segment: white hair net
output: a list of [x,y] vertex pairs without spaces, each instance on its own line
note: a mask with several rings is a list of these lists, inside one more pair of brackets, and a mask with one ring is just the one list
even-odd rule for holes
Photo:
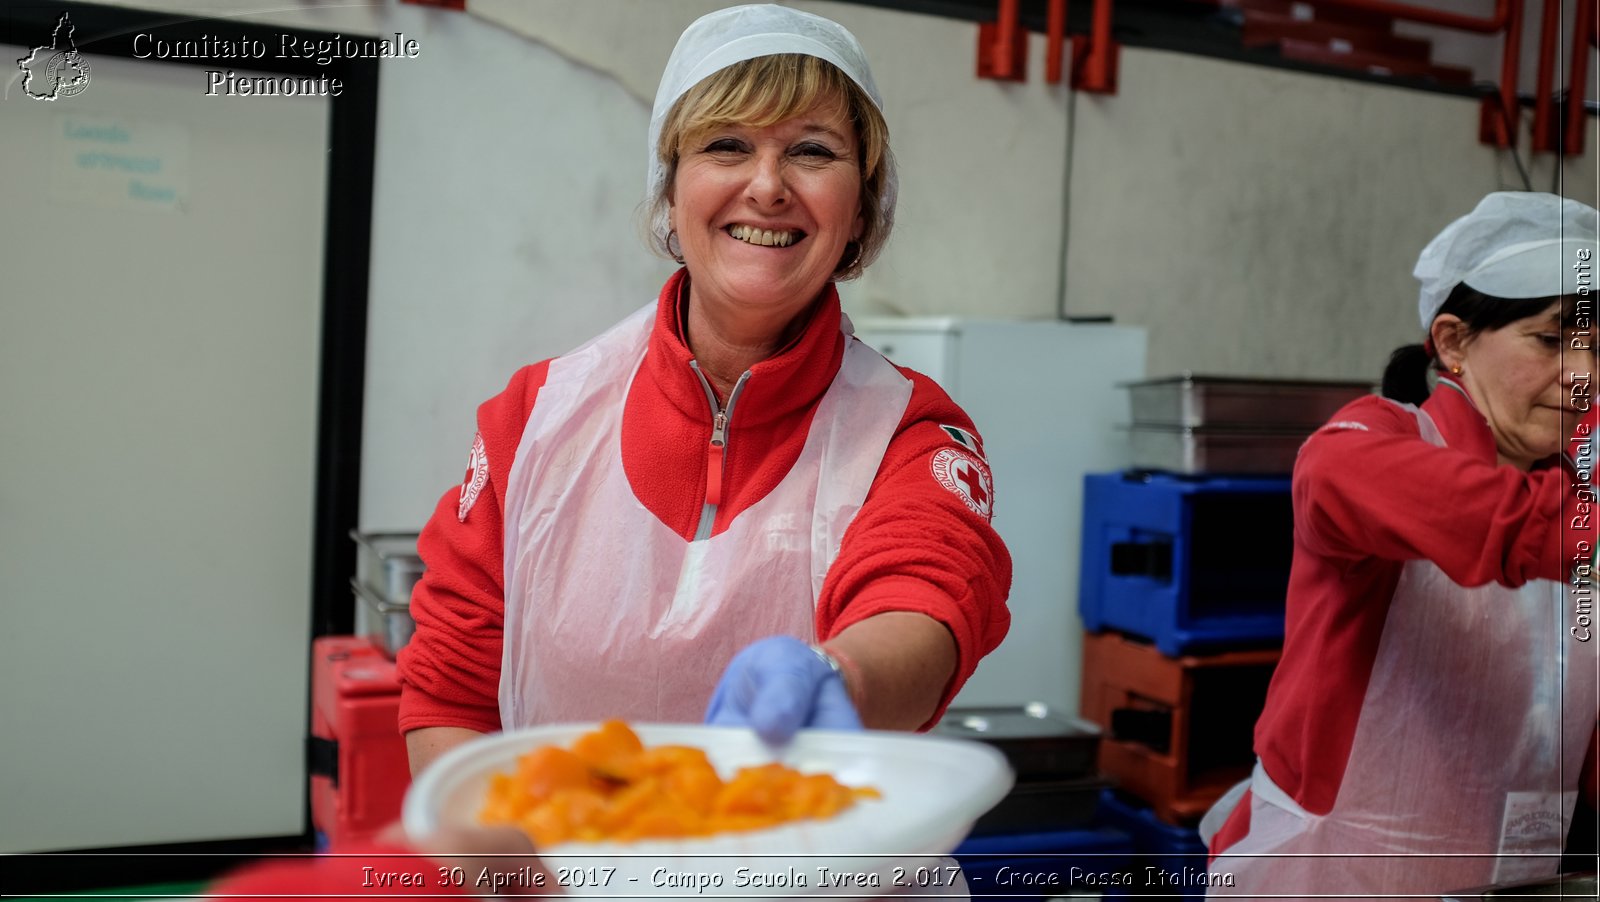
[[[653,201],[662,190],[667,173],[656,152],[664,121],[678,99],[705,78],[729,66],[750,59],[777,54],[800,54],[816,57],[834,65],[859,86],[882,112],[883,104],[861,46],[848,30],[827,18],[780,6],[767,4],[737,6],[710,13],[693,22],[680,36],[661,78],[651,116],[648,138],[647,201]],[[884,221],[892,221],[898,183],[891,159],[886,155],[881,164],[885,169],[881,208]],[[664,243],[669,230],[665,209],[656,211],[651,226],[657,237]]]
[[1597,210],[1577,201],[1539,192],[1494,192],[1484,197],[1473,211],[1448,225],[1421,253],[1413,273],[1420,283],[1419,311],[1422,327],[1427,329],[1455,286],[1462,283],[1489,296],[1504,298],[1543,298],[1594,290],[1593,270],[1597,239]]

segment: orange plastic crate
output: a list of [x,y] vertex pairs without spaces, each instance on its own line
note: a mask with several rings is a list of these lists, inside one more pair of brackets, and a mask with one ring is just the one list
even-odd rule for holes
[[[1085,635],[1080,714],[1105,730],[1099,749],[1099,770],[1116,780],[1119,788],[1142,799],[1167,823],[1193,825],[1230,786],[1248,776],[1253,765],[1252,735],[1280,649],[1260,649],[1168,658],[1153,646],[1115,633]],[[1156,728],[1137,735],[1127,724],[1142,720]]]

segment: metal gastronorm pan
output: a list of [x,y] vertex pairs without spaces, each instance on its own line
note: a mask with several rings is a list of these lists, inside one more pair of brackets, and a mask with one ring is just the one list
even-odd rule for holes
[[1131,422],[1136,425],[1194,428],[1215,427],[1278,429],[1300,427],[1309,431],[1321,425],[1346,404],[1372,392],[1373,385],[1363,382],[1241,378],[1184,374],[1123,384],[1129,390]]

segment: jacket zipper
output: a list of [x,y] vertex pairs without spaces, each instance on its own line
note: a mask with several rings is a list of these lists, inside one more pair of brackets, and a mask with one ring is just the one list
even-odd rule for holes
[[707,379],[699,367],[697,361],[691,360],[690,365],[699,379],[708,399],[713,417],[713,426],[708,448],[706,490],[700,518],[694,540],[699,541],[710,537],[717,509],[722,501],[722,482],[727,442],[727,426],[736,401],[750,374],[749,370],[743,373],[730,392],[726,407],[721,406]]

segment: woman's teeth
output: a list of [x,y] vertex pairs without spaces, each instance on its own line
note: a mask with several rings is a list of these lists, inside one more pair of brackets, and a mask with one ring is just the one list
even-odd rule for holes
[[728,233],[733,237],[747,243],[763,246],[787,247],[802,237],[802,233],[796,230],[766,230],[744,225],[736,224],[728,227]]

